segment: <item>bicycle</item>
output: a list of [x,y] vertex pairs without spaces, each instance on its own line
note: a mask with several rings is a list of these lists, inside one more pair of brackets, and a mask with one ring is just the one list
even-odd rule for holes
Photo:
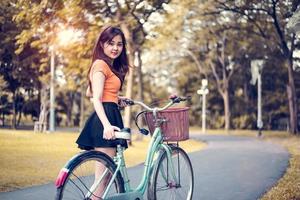
[[[121,145],[117,145],[116,155],[113,159],[104,153],[93,150],[81,152],[70,159],[60,172],[56,181],[57,192],[56,197],[57,200],[68,199],[77,199],[90,200],[94,199],[117,200],[142,200],[147,189],[147,198],[151,200],[162,199],[192,199],[194,186],[194,179],[193,170],[190,159],[185,151],[179,147],[178,142],[174,143],[165,142],[164,134],[161,127],[167,120],[163,118],[159,118],[158,114],[161,113],[174,104],[187,100],[185,98],[173,96],[168,104],[161,108],[151,108],[143,103],[143,102],[128,100],[126,104],[133,105],[139,105],[147,109],[141,112],[136,116],[135,121],[138,128],[143,134],[147,134],[148,130],[140,128],[137,123],[137,119],[141,114],[146,113],[148,117],[151,115],[154,122],[154,130],[148,148],[147,155],[144,166],[144,172],[141,180],[137,188],[131,188],[126,168],[123,154],[124,149]],[[116,138],[130,139],[130,130],[125,128],[120,132],[116,132]],[[95,178],[93,175],[96,163],[105,169],[101,177]],[[102,186],[102,190],[96,194],[98,186]]]

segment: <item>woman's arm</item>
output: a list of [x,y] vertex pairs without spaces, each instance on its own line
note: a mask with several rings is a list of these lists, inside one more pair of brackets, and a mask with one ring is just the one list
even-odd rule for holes
[[105,76],[102,72],[98,71],[97,71],[92,74],[92,80],[93,96],[92,100],[94,107],[95,110],[104,128],[103,133],[103,138],[106,139],[114,139],[115,136],[114,131],[115,130],[120,130],[119,128],[111,125],[105,113],[102,102],[103,88],[104,88]]

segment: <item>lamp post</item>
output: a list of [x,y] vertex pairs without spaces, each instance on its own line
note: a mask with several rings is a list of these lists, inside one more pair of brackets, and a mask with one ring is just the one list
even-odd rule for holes
[[55,93],[54,89],[55,79],[55,50],[53,45],[50,50],[51,51],[50,68],[51,77],[50,80],[50,109],[49,126],[49,131],[51,132],[55,131]]
[[262,118],[262,104],[261,100],[262,94],[261,96],[262,91],[261,84],[261,75],[263,67],[264,61],[265,60],[257,59],[251,61],[251,71],[252,77],[251,84],[255,85],[257,80],[257,91],[258,95],[257,100],[257,120],[258,136],[260,137],[262,134],[263,123]]
[[202,79],[201,85],[202,84],[200,89],[197,91],[197,95],[198,94],[202,96],[202,133],[204,134],[206,131],[206,96],[209,92],[208,87],[207,89],[208,81],[207,79]]
[[[55,50],[56,45],[52,45],[50,49],[51,53],[50,64],[50,71],[51,75],[50,82],[50,107],[49,126],[49,132],[51,132],[55,131],[55,92],[54,88],[55,82]],[[83,32],[79,30],[77,30],[70,28],[61,27],[61,31],[59,31],[57,35],[58,37],[58,41],[57,43],[61,46],[66,45],[72,42],[80,41],[82,38]]]

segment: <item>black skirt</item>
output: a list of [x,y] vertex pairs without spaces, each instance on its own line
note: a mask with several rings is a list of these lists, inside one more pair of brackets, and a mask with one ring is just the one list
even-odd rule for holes
[[[90,150],[95,148],[96,147],[115,147],[119,144],[124,147],[127,148],[127,141],[122,139],[113,140],[109,140],[103,139],[103,126],[96,112],[93,112],[90,116],[86,122],[84,127],[79,136],[76,142],[77,143],[79,148],[86,150]],[[120,129],[124,128],[123,122],[122,119],[119,108],[117,104],[112,102],[103,102],[103,104],[104,110],[108,119],[111,124],[111,125],[119,127]]]

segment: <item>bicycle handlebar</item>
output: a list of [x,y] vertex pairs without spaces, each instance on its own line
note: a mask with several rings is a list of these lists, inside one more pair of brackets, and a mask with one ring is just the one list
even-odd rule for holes
[[163,107],[159,108],[160,107],[156,107],[152,108],[148,106],[144,103],[140,101],[136,101],[128,99],[124,99],[124,101],[127,105],[131,106],[132,105],[136,105],[136,104],[141,106],[145,108],[148,111],[154,112],[155,110],[155,112],[160,111],[162,111],[168,108],[174,104],[176,103],[180,103],[181,101],[185,101],[189,99],[191,99],[191,97],[190,96],[186,97],[178,97],[175,95],[173,95],[169,97],[170,101],[168,104]]
[[130,106],[132,105],[136,105],[136,104],[141,106],[147,110],[142,111],[138,114],[137,115],[135,119],[135,123],[140,132],[145,135],[148,135],[149,131],[143,128],[140,128],[138,125],[137,120],[139,116],[143,113],[148,111],[153,112],[153,113],[156,119],[156,113],[160,111],[162,111],[168,108],[174,104],[176,103],[180,103],[181,101],[185,101],[192,98],[190,96],[186,97],[178,97],[175,95],[173,95],[169,97],[170,101],[168,104],[161,108],[157,107],[152,108],[148,106],[144,103],[139,101],[129,100],[131,99],[125,99],[123,100],[126,104]]

